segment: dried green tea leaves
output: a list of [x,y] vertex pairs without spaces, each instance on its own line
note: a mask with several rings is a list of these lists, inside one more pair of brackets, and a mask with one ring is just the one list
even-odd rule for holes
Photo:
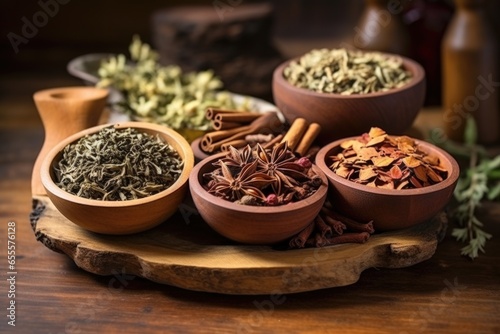
[[115,108],[129,115],[135,120],[145,121],[165,125],[176,130],[183,129],[209,130],[212,126],[205,116],[205,110],[209,107],[237,110],[249,110],[249,102],[245,101],[240,105],[236,104],[229,93],[221,90],[223,83],[211,70],[185,73],[177,65],[163,66],[159,64],[157,52],[151,49],[149,45],[141,42],[140,38],[135,35],[130,48],[131,59],[127,60],[125,55],[118,55],[103,62],[98,71],[100,79],[98,87],[112,87],[123,95],[123,100],[116,103]]
[[315,49],[304,55],[297,61],[292,61],[284,70],[284,76],[292,85],[321,93],[335,93],[344,95],[363,94],[385,91],[403,86],[411,79],[411,73],[405,70],[402,65],[402,59],[397,57],[389,57],[380,53],[355,51],[344,49]]
[[168,144],[163,142],[159,137],[140,132],[132,128],[118,129],[111,127],[105,127],[97,133],[85,136],[75,143],[65,147],[61,159],[54,168],[56,184],[65,191],[78,196],[89,199],[108,201],[121,201],[142,198],[158,193],[170,187],[179,177],[183,169],[183,162],[176,151]]
[[423,187],[438,183],[447,178],[447,170],[440,165],[439,158],[421,151],[415,141],[407,136],[393,137],[388,136],[384,130],[375,127],[355,140],[348,140],[341,143],[342,152],[330,157],[332,162],[330,168],[338,175],[343,178],[372,187],[388,189],[410,189]]

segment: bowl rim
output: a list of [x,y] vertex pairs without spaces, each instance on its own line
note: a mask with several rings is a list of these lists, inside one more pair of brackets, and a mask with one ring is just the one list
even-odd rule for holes
[[[169,195],[177,191],[189,180],[189,176],[194,164],[194,156],[189,143],[178,133],[174,130],[161,125],[151,123],[130,121],[119,123],[98,125],[78,132],[68,137],[59,143],[50,150],[44,159],[41,166],[41,177],[42,183],[48,194],[81,205],[96,207],[116,208],[137,206],[143,204],[153,202]],[[53,180],[51,174],[51,170],[54,160],[65,147],[86,135],[96,133],[105,127],[112,127],[119,129],[133,128],[139,130],[145,130],[154,131],[168,136],[182,148],[184,165],[181,173],[176,181],[168,188],[158,193],[143,198],[121,201],[104,201],[84,198],[70,193],[57,186]]]
[[411,139],[415,140],[417,145],[425,150],[428,149],[434,150],[442,161],[444,157],[451,166],[451,170],[449,170],[446,179],[438,183],[428,186],[420,188],[406,189],[396,190],[398,189],[388,189],[368,187],[368,186],[354,182],[339,176],[332,171],[326,163],[326,159],[332,151],[339,147],[342,142],[359,138],[359,136],[353,136],[336,140],[322,147],[318,152],[315,159],[315,162],[329,179],[341,184],[342,185],[365,193],[369,193],[378,195],[397,196],[411,196],[427,194],[437,192],[452,186],[458,181],[460,170],[458,163],[448,152],[426,141],[410,137]]
[[323,93],[310,90],[305,88],[297,87],[287,81],[283,75],[283,72],[286,66],[291,62],[300,59],[303,55],[289,59],[283,62],[274,70],[273,77],[273,82],[282,86],[298,94],[307,94],[314,97],[327,98],[350,99],[357,99],[381,97],[408,90],[420,84],[425,78],[425,71],[419,63],[412,59],[398,54],[375,51],[365,51],[368,52],[375,52],[387,57],[394,57],[402,60],[404,68],[413,74],[411,80],[404,85],[400,87],[378,92],[371,93],[344,95],[337,93]]
[[235,211],[252,214],[271,214],[287,213],[305,208],[315,203],[322,198],[326,198],[329,184],[328,183],[328,179],[321,169],[313,163],[312,167],[317,174],[322,178],[323,182],[321,186],[311,195],[304,199],[299,201],[277,206],[260,206],[244,205],[231,202],[211,194],[203,188],[200,182],[200,171],[208,165],[227,154],[225,151],[211,156],[204,159],[195,165],[192,171],[189,179],[189,183],[191,190],[204,200],[213,204],[226,210]]

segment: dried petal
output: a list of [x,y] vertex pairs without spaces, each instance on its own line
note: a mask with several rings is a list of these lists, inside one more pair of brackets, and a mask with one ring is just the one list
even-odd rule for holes
[[381,136],[386,135],[386,132],[383,130],[377,127],[372,127],[368,133],[371,138],[375,138]]
[[424,182],[428,182],[427,173],[427,169],[423,165],[419,165],[413,169],[416,177],[420,180]]
[[403,175],[403,174],[399,166],[395,165],[390,169],[389,174],[389,175],[392,179],[397,180],[401,179]]
[[414,168],[420,166],[421,164],[421,162],[414,157],[412,156],[408,156],[403,159],[403,163],[408,167],[410,168]]
[[363,181],[366,181],[378,175],[377,174],[372,168],[368,168],[366,169],[361,169],[359,172],[359,179]]
[[394,162],[394,159],[389,157],[373,157],[371,160],[376,167],[384,167],[388,166]]
[[386,135],[382,135],[372,138],[366,145],[367,147],[376,145],[381,143],[385,141]]

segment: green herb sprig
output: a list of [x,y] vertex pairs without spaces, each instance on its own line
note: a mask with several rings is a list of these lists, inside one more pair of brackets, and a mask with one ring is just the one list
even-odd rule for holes
[[456,157],[467,162],[462,172],[454,192],[454,197],[458,204],[451,211],[451,216],[457,224],[459,226],[452,229],[452,234],[459,242],[468,243],[461,250],[461,255],[474,259],[478,257],[480,252],[485,253],[485,247],[487,240],[491,239],[492,235],[483,230],[484,225],[477,216],[479,210],[483,201],[487,200],[492,201],[496,200],[500,198],[500,155],[495,157],[491,157],[483,146],[477,144],[477,127],[473,117],[467,117],[464,135],[464,144],[458,144],[451,141],[447,141],[440,146]]

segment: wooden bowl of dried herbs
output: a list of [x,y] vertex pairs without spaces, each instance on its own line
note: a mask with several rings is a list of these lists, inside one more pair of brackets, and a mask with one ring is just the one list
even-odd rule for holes
[[335,141],[321,148],[315,159],[316,164],[326,175],[329,181],[329,199],[337,211],[348,217],[364,222],[372,221],[376,231],[395,230],[405,228],[427,221],[443,210],[451,198],[459,177],[459,166],[455,159],[443,150],[427,142],[404,136],[390,136],[382,129],[373,127],[369,132],[357,137],[349,137]]
[[417,62],[401,56],[377,52],[350,51],[345,49],[312,50],[301,57],[287,61],[277,67],[273,75],[273,90],[274,102],[290,124],[297,118],[304,118],[310,122],[320,123],[323,128],[317,140],[323,145],[338,139],[357,135],[372,126],[377,126],[385,129],[391,133],[401,133],[409,128],[423,105],[425,96],[425,72]]
[[118,235],[136,233],[155,227],[166,220],[175,213],[187,193],[189,175],[194,165],[194,157],[189,143],[179,134],[173,130],[163,126],[144,122],[126,122],[112,125],[101,125],[87,129],[69,137],[61,142],[48,153],[42,164],[41,171],[41,179],[48,196],[60,213],[78,226],[93,232]]
[[275,146],[271,149],[265,149],[259,145],[238,150],[232,147],[228,153],[220,153],[209,157],[196,164],[191,174],[189,183],[192,197],[198,211],[207,224],[220,234],[234,241],[249,244],[272,244],[285,240],[298,233],[311,223],[320,211],[327,196],[328,181],[322,171],[306,158],[297,158],[288,148],[286,142]]

